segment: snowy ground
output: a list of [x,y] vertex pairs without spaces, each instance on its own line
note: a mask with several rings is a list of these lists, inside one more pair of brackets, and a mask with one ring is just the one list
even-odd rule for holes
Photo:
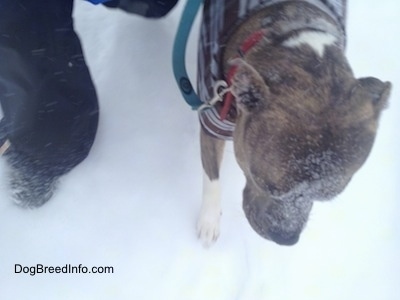
[[[245,181],[235,162],[232,149],[228,146],[222,173],[223,199],[222,235],[216,245],[209,249],[202,248],[195,235],[195,223],[200,204],[201,184],[197,116],[183,102],[173,80],[170,61],[172,42],[183,3],[164,20],[151,21],[77,1],[75,9],[76,23],[97,88],[102,112],[98,136],[90,157],[63,179],[60,191],[48,204],[37,210],[24,210],[12,204],[6,194],[4,162],[0,161],[0,299],[103,300],[125,299],[174,300],[282,300],[302,299],[313,300],[399,300],[400,251],[400,156],[399,130],[400,126],[400,61],[398,57],[400,42],[400,3],[395,0],[369,1],[353,0],[349,2],[348,27],[348,57],[358,77],[371,75],[392,82],[394,86],[389,109],[384,112],[375,146],[367,162],[343,194],[332,202],[315,205],[309,224],[297,245],[293,247],[281,247],[262,239],[251,230],[241,210],[241,190]],[[79,265],[88,266],[114,266],[114,274],[39,274],[35,276],[14,273],[14,264],[29,266],[40,264],[50,266]],[[195,73],[195,36],[189,47],[190,73]]]

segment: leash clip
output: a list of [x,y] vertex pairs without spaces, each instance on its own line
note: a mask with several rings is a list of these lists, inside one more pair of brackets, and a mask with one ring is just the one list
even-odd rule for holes
[[199,113],[204,110],[211,108],[218,102],[222,102],[225,95],[231,91],[231,88],[229,87],[227,82],[223,80],[218,80],[215,84],[213,88],[213,96],[211,100],[206,103],[202,104],[198,109]]

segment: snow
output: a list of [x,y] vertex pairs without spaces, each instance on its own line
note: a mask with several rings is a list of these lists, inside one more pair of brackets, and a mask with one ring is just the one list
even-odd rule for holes
[[[75,12],[76,24],[97,89],[101,108],[101,117],[98,135],[90,157],[62,179],[62,186],[54,198],[40,209],[28,210],[17,207],[8,198],[5,183],[5,164],[0,160],[0,294],[2,299],[58,299],[109,300],[113,299],[230,300],[331,299],[396,300],[399,296],[400,251],[399,185],[400,171],[399,111],[400,62],[398,56],[400,29],[400,2],[393,0],[371,1],[349,0],[348,23],[348,57],[358,78],[371,75],[394,83],[389,108],[383,113],[376,143],[368,160],[343,193],[333,201],[315,204],[308,225],[296,247],[283,247],[264,240],[252,231],[241,208],[241,196],[244,178],[235,161],[231,144],[226,150],[221,179],[223,203],[220,238],[212,248],[204,249],[196,236],[196,221],[200,208],[202,170],[200,160],[197,116],[182,100],[171,73],[171,53],[172,43],[183,2],[165,19],[153,21],[92,5],[83,1],[76,1]],[[40,264],[48,266],[113,266],[114,274],[14,274],[15,263],[25,266]],[[196,66],[196,34],[192,34],[188,54],[189,73],[194,75]]]

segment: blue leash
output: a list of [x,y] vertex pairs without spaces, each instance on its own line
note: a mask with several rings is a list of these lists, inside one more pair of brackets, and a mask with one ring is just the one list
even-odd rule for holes
[[173,69],[175,78],[177,83],[186,102],[191,106],[193,110],[197,110],[203,103],[195,92],[189,78],[186,70],[185,61],[185,56],[187,41],[196,15],[203,1],[204,0],[187,0],[178,28],[174,43],[173,50]]

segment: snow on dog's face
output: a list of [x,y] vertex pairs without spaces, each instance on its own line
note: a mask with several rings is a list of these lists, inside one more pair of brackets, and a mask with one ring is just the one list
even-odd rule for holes
[[296,243],[307,221],[314,200],[328,200],[342,192],[356,171],[362,166],[370,152],[375,136],[380,112],[386,104],[391,85],[371,77],[359,79],[355,79],[344,57],[333,49],[321,57],[315,55],[285,63],[277,59],[265,63],[265,57],[259,61],[256,54],[246,59],[249,63],[237,58],[234,62],[238,68],[233,80],[233,92],[236,97],[238,113],[234,135],[235,154],[238,162],[245,174],[247,182],[243,194],[243,209],[253,229],[262,236],[283,245],[291,245]]

